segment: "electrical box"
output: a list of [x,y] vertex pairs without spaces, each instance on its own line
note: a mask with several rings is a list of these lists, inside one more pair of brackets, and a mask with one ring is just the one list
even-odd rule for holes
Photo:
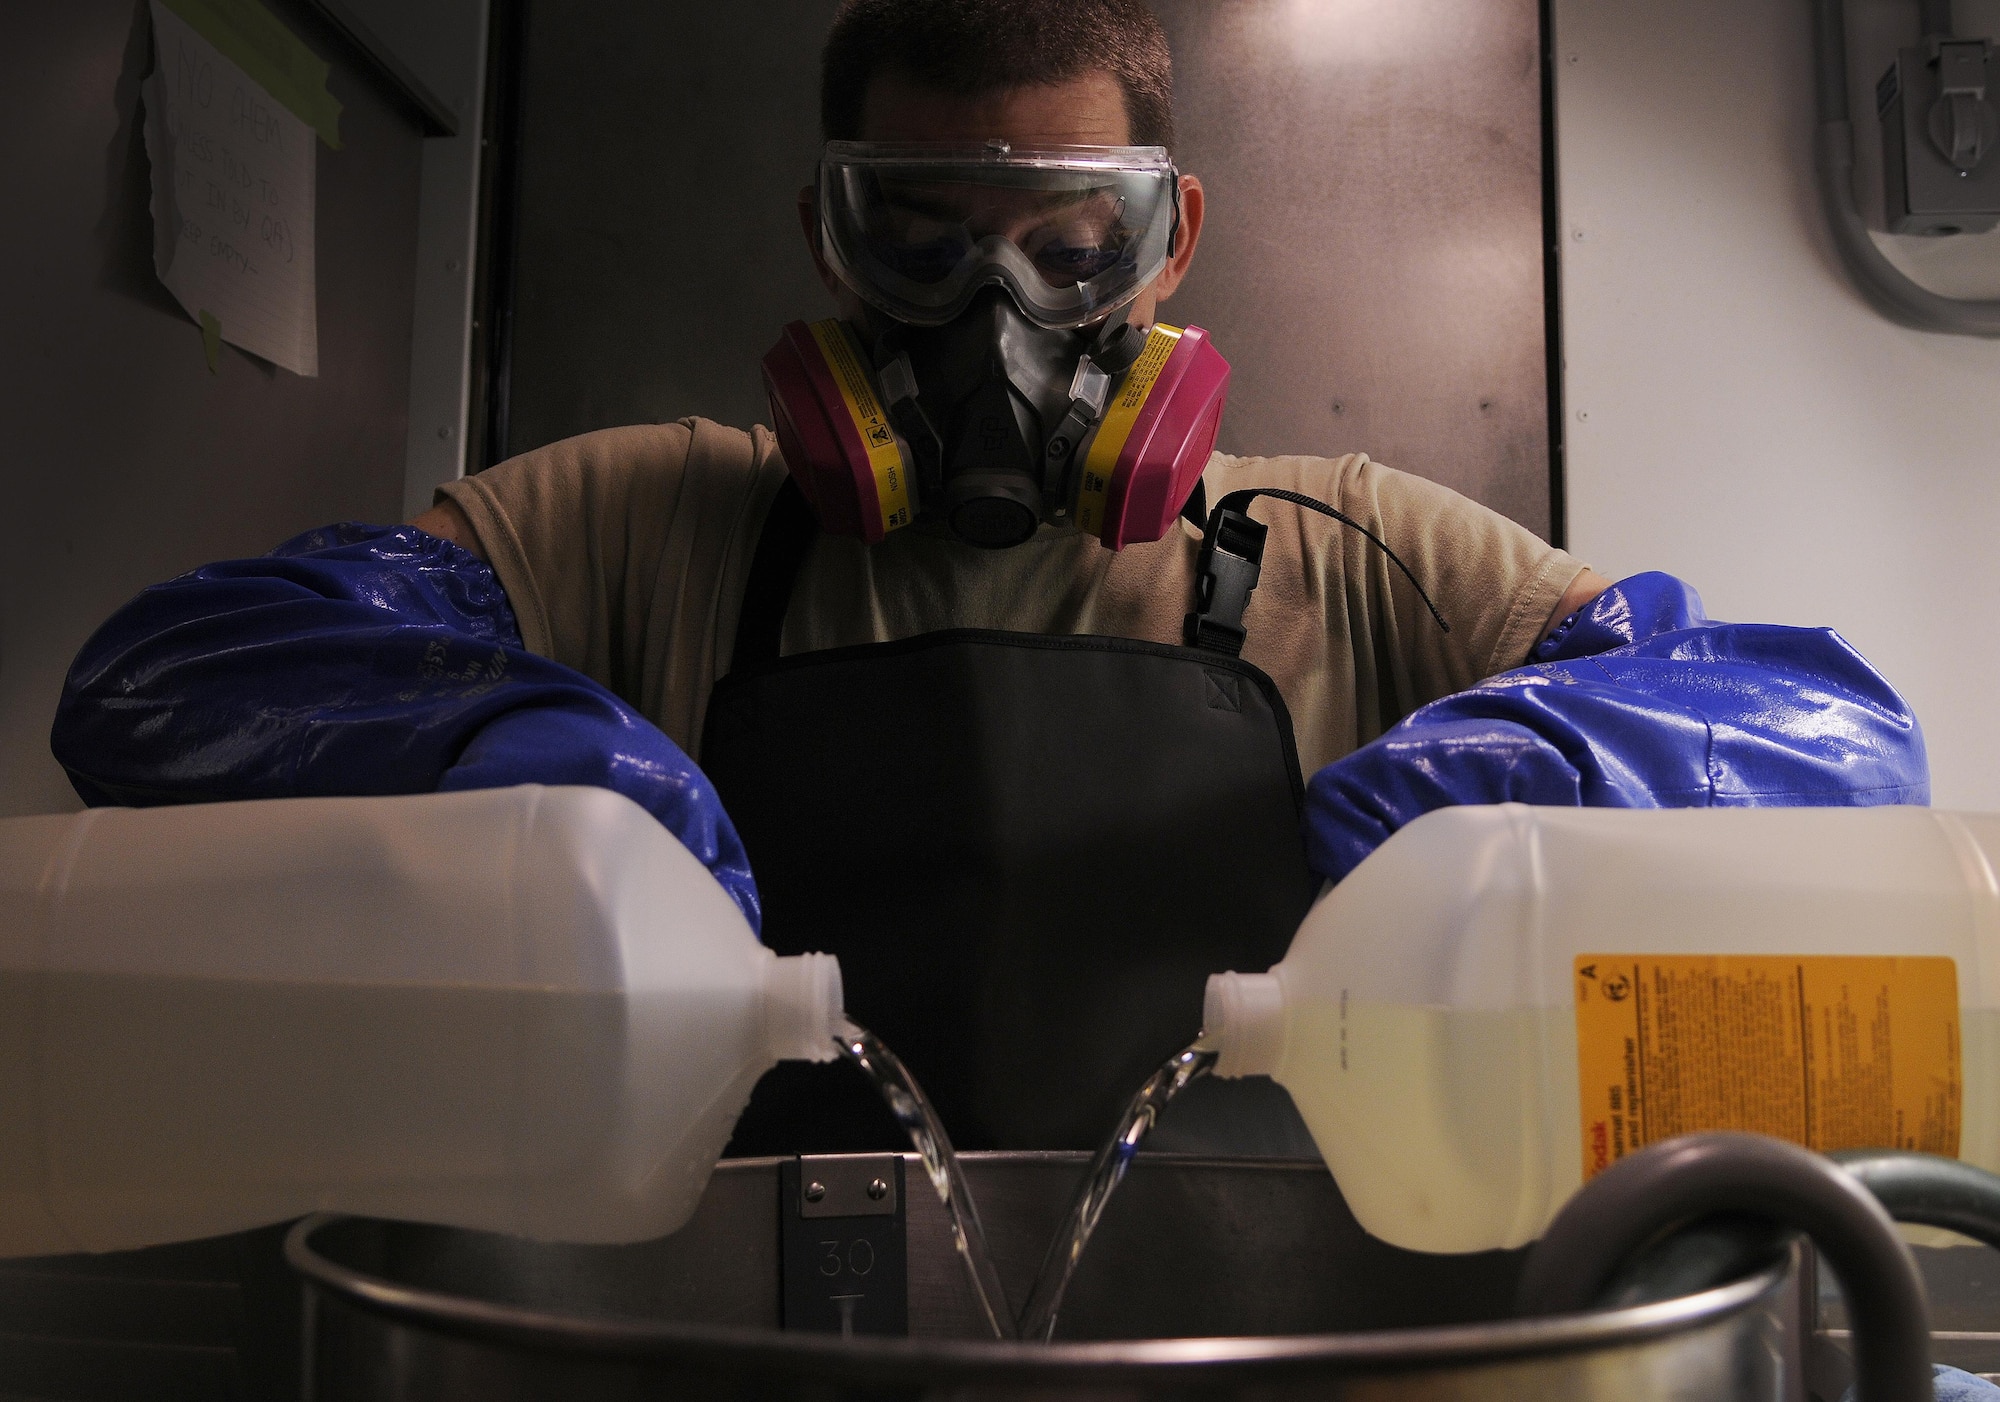
[[1988,40],[1933,39],[1923,46],[1903,49],[1877,85],[1877,104],[1884,137],[1885,215],[1890,232],[1932,235],[1985,232],[2000,224],[2000,62]]

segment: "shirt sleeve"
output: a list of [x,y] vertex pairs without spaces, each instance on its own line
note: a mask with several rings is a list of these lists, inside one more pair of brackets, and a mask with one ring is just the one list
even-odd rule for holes
[[682,423],[620,428],[591,433],[546,446],[439,488],[436,496],[453,500],[464,510],[517,613],[525,647],[617,688],[613,638],[639,589],[651,542],[663,539],[677,507],[692,435]]
[[[1302,762],[1309,771],[1370,741],[1415,708],[1524,663],[1562,595],[1584,565],[1517,524],[1442,485],[1391,469],[1358,454],[1336,459],[1302,456],[1219,460],[1206,478],[1211,502],[1228,490],[1267,486],[1294,491],[1336,507],[1378,537],[1409,567],[1410,578],[1359,532],[1302,507],[1270,499],[1253,502],[1253,514],[1269,528],[1262,576],[1245,622],[1251,636],[1244,655],[1278,679],[1293,713]],[[1449,630],[1432,617],[1411,578],[1436,605]]]
[[1432,617],[1410,582],[1386,556],[1349,531],[1341,543],[1346,608],[1328,612],[1343,615],[1359,666],[1372,662],[1376,689],[1395,697],[1384,722],[1499,672],[1522,666],[1584,562],[1545,542],[1521,525],[1440,484],[1360,458],[1342,474],[1338,497],[1342,509],[1369,526],[1395,551],[1450,626],[1448,632]]
[[549,445],[438,489],[465,511],[516,612],[525,648],[575,669],[610,688],[692,753],[710,686],[727,653],[755,535],[784,469],[766,432],[744,433],[699,419],[598,431]]

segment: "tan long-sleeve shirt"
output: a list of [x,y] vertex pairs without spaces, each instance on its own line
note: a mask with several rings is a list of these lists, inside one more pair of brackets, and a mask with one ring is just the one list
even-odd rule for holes
[[[605,683],[696,756],[710,689],[727,670],[748,571],[764,518],[786,472],[771,434],[694,419],[595,432],[541,448],[439,489],[466,512],[517,613],[525,646]],[[1272,676],[1291,713],[1306,774],[1364,744],[1415,707],[1522,663],[1583,564],[1508,520],[1440,485],[1372,463],[1366,456],[1241,458],[1215,454],[1204,474],[1209,501],[1246,486],[1278,487],[1316,497],[1369,526],[1408,564],[1452,626],[1441,631],[1405,578],[1358,533],[1305,508],[1263,499],[1251,510],[1270,527],[1260,583],[1245,616],[1245,659]],[[784,654],[900,638],[951,627],[1119,636],[1178,644],[1192,594],[1199,533],[1183,522],[1158,541],[1113,552],[1079,533],[1048,528],[1011,550],[982,550],[921,527],[904,528],[876,547],[822,535],[801,567],[782,634]]]

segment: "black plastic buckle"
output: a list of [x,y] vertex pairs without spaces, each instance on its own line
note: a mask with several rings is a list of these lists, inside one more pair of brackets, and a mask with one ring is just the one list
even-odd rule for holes
[[1194,609],[1185,616],[1184,641],[1187,645],[1239,657],[1247,635],[1242,618],[1259,579],[1268,528],[1239,510],[1219,508],[1210,524],[1197,561]]

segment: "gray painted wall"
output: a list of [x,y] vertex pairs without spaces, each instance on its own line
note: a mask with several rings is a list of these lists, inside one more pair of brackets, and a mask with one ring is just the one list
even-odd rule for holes
[[46,747],[49,722],[67,664],[93,627],[141,587],[212,559],[254,554],[299,531],[338,518],[397,520],[402,503],[420,135],[411,118],[370,80],[300,5],[271,5],[334,69],[330,87],[344,106],[342,151],[318,150],[319,378],[305,381],[224,345],[218,375],[208,373],[198,330],[152,275],[147,166],[136,121],[138,85],[152,62],[144,5],[136,0],[64,0],[64,4],[0,4],[0,170],[6,174],[9,214],[0,226],[0,700],[0,815],[71,809],[78,804]]
[[[1814,93],[1809,8],[1790,0],[1556,0],[1573,548],[1610,576],[1661,568],[1694,582],[1713,616],[1837,628],[1904,693],[1925,729],[1937,806],[2000,811],[2000,646],[2000,341],[1909,330],[1877,315],[1848,280],[1827,234],[1814,177]],[[1919,42],[1917,7],[1902,0],[1854,0],[1848,6],[1850,89],[1864,210],[1878,204],[1873,87],[1898,47]],[[2000,231],[1955,238],[1879,237],[1887,253],[1932,289],[1954,296],[2000,297]],[[2000,35],[1997,0],[1958,0],[1959,34]]]
[[582,9],[530,2],[528,43],[522,69],[522,117],[514,360],[506,456],[590,429],[697,414],[743,426],[767,419],[758,364],[783,324],[828,306],[803,243],[793,206],[798,189],[812,181],[818,149],[818,48],[838,0],[759,0],[753,4],[682,5],[623,0]]
[[1220,447],[1241,454],[1366,452],[1387,464],[1443,482],[1546,535],[1551,528],[1543,287],[1539,32],[1535,0],[1402,0],[1379,4],[1304,3],[1294,0],[1159,0],[1175,54],[1181,166],[1202,176],[1213,206],[1192,275],[1165,315],[1209,327],[1235,370]]
[[[1237,370],[1222,446],[1250,453],[1363,451],[1445,482],[1544,532],[1549,528],[1537,16],[1534,0],[1409,0],[1370,6],[1281,0],[1156,0],[1176,50],[1182,167],[1204,176],[1215,206],[1191,279],[1165,314],[1207,326]],[[836,0],[761,0],[753,5],[669,5],[626,0],[588,8],[533,5],[524,71],[521,227],[509,452],[591,429],[696,413],[741,425],[767,418],[756,365],[784,323],[828,307],[800,239],[793,198],[812,177],[817,148],[817,54]]]

